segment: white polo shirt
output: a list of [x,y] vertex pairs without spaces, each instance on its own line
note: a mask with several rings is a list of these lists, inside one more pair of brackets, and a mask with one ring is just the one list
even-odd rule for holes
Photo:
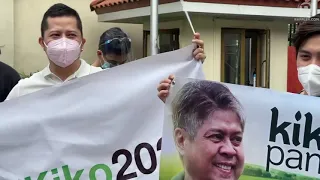
[[41,90],[45,88],[53,86],[70,80],[76,78],[78,78],[101,71],[102,71],[102,68],[89,65],[87,62],[81,59],[81,64],[78,70],[64,81],[63,81],[49,70],[49,65],[44,69],[41,71],[34,74],[30,77],[29,78],[21,79],[18,83],[11,91],[8,96],[6,100],[8,100],[21,96]]

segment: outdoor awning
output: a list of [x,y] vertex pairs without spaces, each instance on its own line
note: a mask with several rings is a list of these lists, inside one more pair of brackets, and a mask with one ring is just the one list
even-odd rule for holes
[[[185,0],[184,9],[192,14],[202,14],[211,15],[215,17],[244,17],[257,18],[279,19],[283,20],[294,21],[294,18],[310,17],[310,4],[309,0]],[[98,16],[98,21],[103,22],[116,22],[139,23],[145,22],[150,17],[150,0],[94,0],[90,5],[91,10],[96,12]],[[180,0],[159,0],[159,21],[171,20],[176,18],[183,17],[183,12]]]

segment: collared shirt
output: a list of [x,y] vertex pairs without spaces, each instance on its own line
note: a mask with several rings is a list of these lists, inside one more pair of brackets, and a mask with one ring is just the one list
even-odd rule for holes
[[6,100],[8,100],[21,96],[35,92],[43,89],[49,87],[59,84],[60,84],[73,79],[78,78],[91,74],[98,72],[103,70],[99,67],[95,67],[91,66],[86,62],[83,60],[81,60],[81,64],[78,70],[64,81],[63,81],[57,76],[50,71],[49,66],[49,65],[41,71],[34,74],[29,78],[23,79],[18,82],[18,83],[12,90],[8,96]]

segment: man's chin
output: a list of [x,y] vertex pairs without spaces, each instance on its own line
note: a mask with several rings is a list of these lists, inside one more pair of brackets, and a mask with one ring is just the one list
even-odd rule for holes
[[218,165],[213,165],[213,169],[212,174],[215,178],[211,178],[211,180],[236,180],[235,175],[235,168],[231,166],[222,165],[220,164],[216,164]]

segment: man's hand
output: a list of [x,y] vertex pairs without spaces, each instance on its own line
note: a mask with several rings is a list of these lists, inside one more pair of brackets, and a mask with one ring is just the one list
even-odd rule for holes
[[161,81],[157,88],[158,92],[158,96],[165,104],[166,99],[169,95],[169,89],[174,78],[173,74],[172,76],[171,74],[168,78]]
[[194,36],[194,40],[193,38],[192,42],[197,44],[197,48],[193,51],[193,55],[196,60],[201,60],[202,62],[203,63],[206,58],[206,56],[204,50],[204,43],[201,39],[200,41],[200,35],[199,33],[195,33]]
[[[174,78],[173,74],[172,76],[171,74],[168,78],[161,81],[157,88],[158,92],[158,97],[165,103],[166,100],[169,95],[169,89]],[[195,33],[194,35],[194,39],[191,41],[197,45],[197,48],[193,51],[193,55],[196,60],[201,60],[203,63],[206,57],[206,56],[204,52],[204,43],[201,39],[200,41],[200,35],[199,33]]]

